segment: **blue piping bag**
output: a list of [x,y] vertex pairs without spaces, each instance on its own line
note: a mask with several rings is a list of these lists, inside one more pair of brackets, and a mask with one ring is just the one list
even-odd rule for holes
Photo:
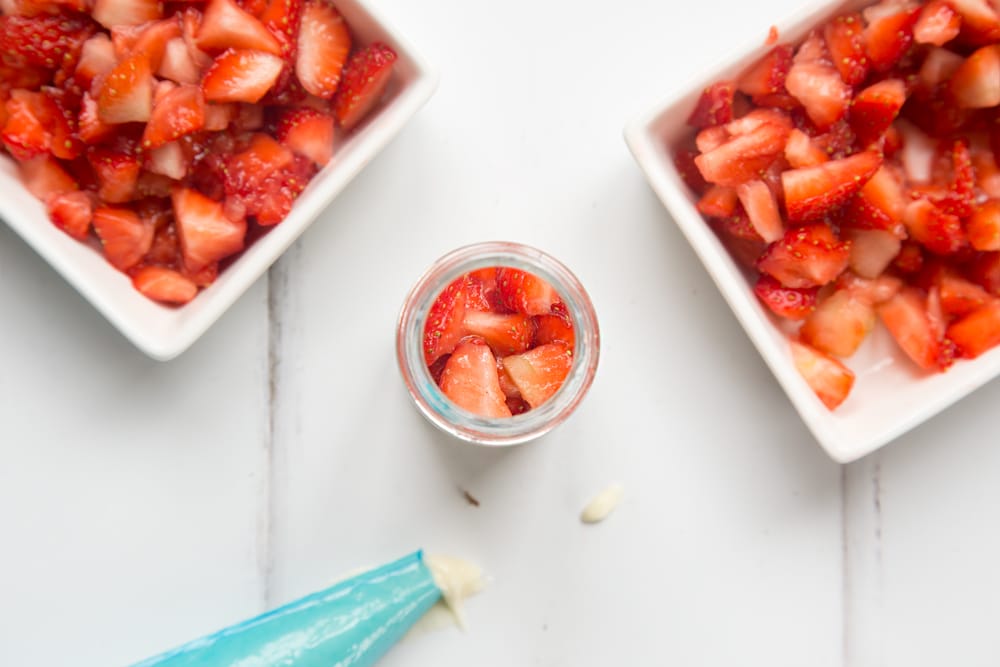
[[135,667],[370,667],[442,596],[420,551],[397,561],[343,581],[329,588],[139,663]]

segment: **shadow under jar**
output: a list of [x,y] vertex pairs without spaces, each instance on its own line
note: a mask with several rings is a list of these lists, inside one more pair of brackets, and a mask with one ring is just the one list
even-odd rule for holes
[[[559,261],[538,249],[510,242],[486,242],[460,248],[437,260],[419,280],[405,300],[397,326],[397,357],[403,380],[418,409],[430,422],[443,431],[464,441],[487,446],[504,446],[525,443],[544,435],[563,422],[575,411],[591,385],[598,365],[600,340],[597,317],[588,295],[575,275]],[[559,389],[542,403],[514,416],[484,417],[462,408],[446,396],[435,380],[425,355],[425,333],[430,312],[437,298],[457,280],[473,272],[494,267],[522,271],[544,281],[554,289],[565,308],[561,313],[571,322],[574,341],[569,351],[572,363]]]

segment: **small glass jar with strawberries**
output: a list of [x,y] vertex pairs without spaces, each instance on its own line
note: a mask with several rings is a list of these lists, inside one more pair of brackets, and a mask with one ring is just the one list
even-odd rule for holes
[[418,282],[404,302],[397,329],[397,355],[403,379],[418,409],[438,428],[462,440],[485,445],[514,445],[538,438],[566,420],[582,400],[594,378],[599,356],[599,329],[593,305],[579,280],[560,262],[535,248],[508,242],[487,242],[460,248],[437,260]]

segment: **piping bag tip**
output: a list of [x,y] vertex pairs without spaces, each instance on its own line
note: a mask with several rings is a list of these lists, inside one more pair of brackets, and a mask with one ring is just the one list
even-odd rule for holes
[[439,600],[445,601],[461,628],[465,626],[460,604],[464,598],[482,589],[483,579],[478,567],[456,558],[437,556],[426,559],[419,551],[396,561],[343,580],[328,588],[138,663],[133,667],[205,667],[222,665],[264,667],[313,667],[317,665],[336,665],[340,667],[370,667],[387,651]]

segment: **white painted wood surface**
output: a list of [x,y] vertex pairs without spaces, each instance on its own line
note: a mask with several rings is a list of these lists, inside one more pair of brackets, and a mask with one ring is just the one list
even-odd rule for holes
[[[996,381],[885,450],[845,469],[822,455],[626,152],[620,130],[628,119],[720,55],[707,46],[763,38],[772,19],[796,7],[795,0],[685,6],[634,0],[615,4],[382,0],[382,9],[442,71],[439,94],[262,281],[189,352],[167,365],[143,359],[12,234],[0,228],[3,370],[0,374],[0,665],[118,666],[323,586],[345,572],[422,548],[472,557],[494,578],[489,590],[469,603],[469,632],[443,631],[408,639],[383,661],[395,665],[816,665],[996,665],[1000,660],[1000,550],[995,513],[1000,501]],[[506,451],[477,450],[448,440],[421,420],[398,379],[392,348],[394,318],[411,283],[436,256],[467,242],[501,238],[539,245],[569,264],[588,287],[602,321],[603,353],[596,384],[577,416],[542,442]],[[615,480],[625,487],[625,501],[605,523],[584,527],[578,513],[593,494]],[[470,507],[459,489],[474,493],[482,505]]]

